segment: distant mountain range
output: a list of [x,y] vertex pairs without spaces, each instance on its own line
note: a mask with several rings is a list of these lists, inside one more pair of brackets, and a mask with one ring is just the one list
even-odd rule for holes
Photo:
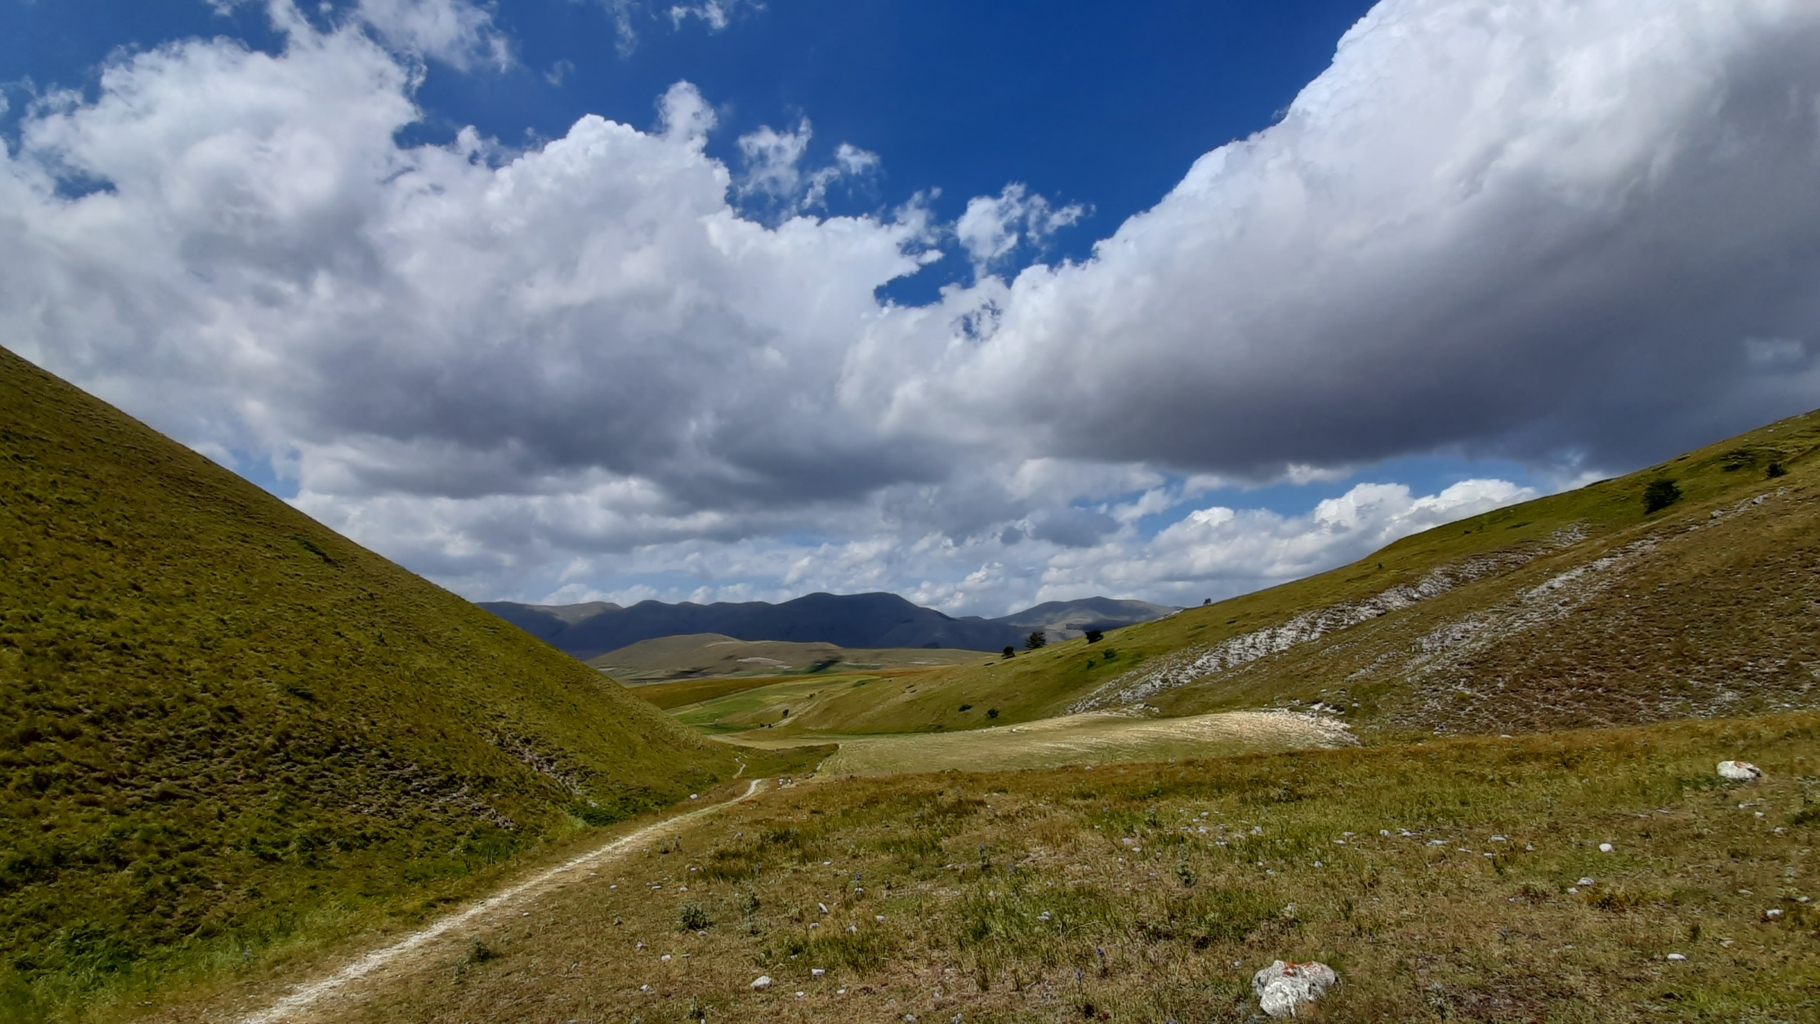
[[845,648],[949,648],[996,651],[1007,645],[1021,646],[1030,631],[1044,630],[1052,641],[1074,637],[1087,628],[1109,629],[1162,618],[1178,609],[1145,602],[1099,598],[1047,603],[999,618],[953,617],[889,593],[842,595],[816,593],[779,604],[760,602],[699,604],[646,601],[627,608],[607,602],[556,606],[484,601],[479,606],[562,650],[585,660],[644,640],[685,634],[716,633],[742,640],[830,643]]

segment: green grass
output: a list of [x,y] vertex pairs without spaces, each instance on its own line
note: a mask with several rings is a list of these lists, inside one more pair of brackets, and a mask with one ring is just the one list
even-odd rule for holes
[[[451,942],[422,971],[381,982],[364,1002],[336,1010],[341,1020],[684,1020],[690,1008],[708,1008],[708,1020],[922,1020],[986,1022],[1081,1020],[1236,1022],[1257,1019],[1248,978],[1274,959],[1323,960],[1343,979],[1315,1016],[1323,1021],[1797,1022],[1820,1016],[1820,893],[1813,853],[1820,835],[1820,716],[1803,713],[1750,720],[1694,722],[1505,739],[1463,738],[1364,748],[1054,771],[826,779],[769,794],[688,830],[513,919],[491,921],[477,937],[499,955],[479,970],[456,972],[467,946]],[[1714,762],[1742,755],[1766,768],[1766,781],[1741,788],[1716,779]],[[709,926],[684,933],[676,923],[684,902],[699,906]],[[776,980],[767,993],[747,986],[761,972]]]
[[741,641],[718,633],[673,635],[639,642],[587,660],[588,664],[627,684],[653,684],[667,681],[825,674],[955,664],[981,660],[983,654],[974,651],[924,648],[850,649],[831,644],[778,641]]
[[284,945],[419,916],[468,891],[514,857],[575,830],[659,807],[736,771],[732,752],[691,732],[590,669],[319,525],[240,478],[0,350],[0,719],[0,1019],[107,1019],[167,988],[238,971]]
[[[901,670],[894,672],[832,674],[771,679],[696,681],[640,687],[635,692],[642,696],[646,690],[665,691],[652,694],[655,700],[667,705],[680,722],[713,734],[765,729],[787,724],[795,717],[807,714],[843,693],[866,688],[888,688],[902,684],[900,678],[919,679],[921,672]],[[670,703],[686,696],[696,698],[688,704]]]

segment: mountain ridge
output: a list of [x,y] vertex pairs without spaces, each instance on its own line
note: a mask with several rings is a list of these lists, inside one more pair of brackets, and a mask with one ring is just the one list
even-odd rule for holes
[[[1177,610],[1144,602],[1096,598],[1047,603],[1000,618],[953,617],[886,592],[840,595],[818,592],[776,604],[766,602],[668,603],[649,600],[627,607],[601,602],[585,605],[554,606],[482,601],[479,606],[578,658],[589,660],[642,641],[680,635],[717,633],[741,640],[831,644],[850,649],[929,648],[996,651],[1005,646],[1021,646],[1031,631],[1043,630],[1054,640],[1073,638],[1087,628],[1109,629],[1162,617]],[[576,614],[587,607],[601,609],[591,614]]]

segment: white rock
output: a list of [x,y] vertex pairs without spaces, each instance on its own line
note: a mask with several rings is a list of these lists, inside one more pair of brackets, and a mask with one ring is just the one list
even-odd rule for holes
[[1681,953],[1668,953],[1666,959],[1670,961],[1683,961],[1687,960],[1686,955]]
[[1295,1017],[1302,1006],[1313,1003],[1338,981],[1337,975],[1329,966],[1318,962],[1292,963],[1277,960],[1269,967],[1262,969],[1255,974],[1252,983],[1253,991],[1264,1013],[1272,1017]]
[[1577,881],[1576,885],[1583,887],[1589,887],[1594,885],[1595,883],[1594,879],[1590,877],[1582,877]]
[[772,979],[768,976],[761,975],[749,985],[752,990],[762,991],[768,989],[772,983]]
[[1750,762],[1738,760],[1726,760],[1718,763],[1716,769],[1719,776],[1729,781],[1742,782],[1752,782],[1762,779],[1763,773],[1759,768]]
[[1774,920],[1783,916],[1783,911],[1778,908],[1770,908],[1763,913],[1766,920]]
[[827,972],[822,968],[812,968],[811,973],[813,977],[821,977]]
[[1613,845],[1610,843],[1600,843],[1598,849],[1603,853],[1609,853],[1613,852]]

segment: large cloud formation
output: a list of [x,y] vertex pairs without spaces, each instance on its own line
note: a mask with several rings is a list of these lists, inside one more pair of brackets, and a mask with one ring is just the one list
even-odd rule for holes
[[[9,345],[209,452],[269,455],[297,480],[299,506],[475,596],[591,596],[610,580],[674,571],[695,574],[708,596],[885,587],[965,611],[1098,591],[1187,600],[1325,567],[1408,531],[1525,496],[1511,485],[1476,481],[1431,497],[1355,487],[1348,512],[1288,517],[1193,508],[1212,481],[1360,463],[1439,448],[1619,466],[1816,403],[1820,243],[1820,7],[1782,0],[1385,1],[1343,38],[1333,64],[1270,129],[1206,154],[1156,207],[1127,221],[1084,262],[992,276],[1014,231],[1040,237],[1080,216],[1013,186],[946,227],[915,204],[867,217],[816,217],[816,190],[879,159],[848,146],[830,168],[801,167],[805,124],[742,139],[749,166],[732,169],[703,152],[713,109],[689,84],[672,87],[645,129],[588,116],[548,145],[516,152],[469,131],[448,145],[404,145],[424,58],[476,70],[511,59],[483,9],[459,0],[364,0],[327,28],[272,0],[287,46],[274,56],[223,39],[177,43],[109,63],[94,98],[54,92],[34,101],[0,163],[0,330]],[[921,308],[880,303],[874,293],[959,242],[981,276]],[[733,204],[761,192],[781,215],[760,223]]]

